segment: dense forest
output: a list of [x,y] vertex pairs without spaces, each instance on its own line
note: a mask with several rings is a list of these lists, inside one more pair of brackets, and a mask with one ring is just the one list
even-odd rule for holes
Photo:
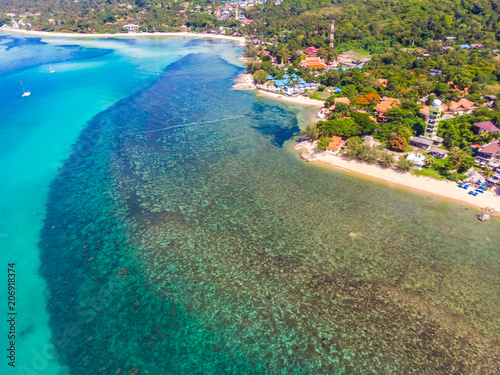
[[[117,20],[131,18],[141,25],[143,31],[157,31],[185,25],[199,31],[223,26],[238,29],[248,34],[254,34],[265,37],[287,38],[301,44],[327,45],[331,18],[336,19],[336,44],[343,48],[362,48],[373,53],[378,52],[388,45],[415,46],[424,46],[433,40],[455,37],[458,43],[468,43],[481,42],[487,46],[494,45],[500,37],[500,0],[482,0],[472,1],[444,0],[437,2],[425,0],[386,1],[376,0],[284,0],[282,4],[276,6],[272,1],[246,9],[245,16],[254,22],[247,26],[243,26],[233,18],[222,21],[206,8],[210,4],[214,9],[221,1],[202,0],[195,3],[187,3],[159,0],[137,0],[122,4],[119,0],[83,0],[76,2],[72,0],[3,0],[0,5],[0,14],[4,23],[9,23],[10,17],[4,16],[8,13],[24,14],[29,11],[28,17],[33,29],[78,32],[116,32],[122,30],[122,25],[116,24]],[[187,11],[187,17],[178,16],[181,10]],[[56,23],[50,23],[48,19],[54,19]],[[284,29],[293,32],[283,34]],[[194,10],[195,4],[201,7]],[[124,4],[131,5],[130,10]]]

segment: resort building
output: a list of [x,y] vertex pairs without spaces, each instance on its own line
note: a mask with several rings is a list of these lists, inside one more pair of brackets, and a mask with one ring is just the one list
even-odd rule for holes
[[413,169],[421,170],[425,163],[425,156],[419,153],[418,154],[408,153],[406,159],[414,164]]
[[323,59],[322,59],[318,57],[309,57],[307,58],[301,62],[301,67],[303,68],[307,68],[314,69],[312,68],[320,69],[324,69],[326,68],[326,64]]
[[439,99],[435,99],[430,107],[427,108],[428,114],[426,121],[426,127],[424,137],[425,138],[432,140],[436,139],[437,137],[438,124],[440,120],[442,112],[442,103]]
[[307,47],[304,52],[306,54],[310,57],[316,57],[316,53],[320,49],[313,46],[309,46],[311,47]]
[[331,105],[329,109],[330,110],[335,110],[337,102],[338,103],[345,103],[348,107],[351,103],[349,99],[350,98],[344,97],[340,97],[338,98],[334,98],[334,104]]
[[451,102],[449,106],[443,106],[443,114],[449,118],[456,116],[460,116],[466,114],[471,114],[475,110],[479,108],[475,103],[467,99],[463,98],[456,102]]
[[134,32],[139,29],[139,25],[133,24],[127,24],[122,27],[127,30],[129,32]]
[[491,133],[494,132],[500,132],[500,129],[495,126],[491,121],[482,121],[484,122],[480,122],[473,124],[473,133],[476,134],[481,134],[487,132]]
[[446,150],[440,148],[434,147],[430,150],[430,153],[434,158],[445,159],[447,156],[449,152]]
[[433,142],[432,140],[419,137],[410,137],[410,144],[417,147],[421,148],[425,150],[429,150],[433,144]]
[[400,105],[401,104],[401,100],[399,99],[384,97],[381,102],[377,105],[375,111],[375,115],[377,118],[378,122],[387,122],[387,111],[392,108]]
[[481,148],[478,152],[475,161],[479,165],[486,166],[490,165],[496,161],[496,160],[500,160],[500,145],[498,140],[494,140]]
[[337,136],[333,136],[330,141],[328,147],[326,148],[326,152],[337,154],[340,150],[343,143],[343,141],[341,137]]

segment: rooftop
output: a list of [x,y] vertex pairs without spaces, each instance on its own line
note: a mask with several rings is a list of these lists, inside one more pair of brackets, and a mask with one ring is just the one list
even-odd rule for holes
[[480,152],[486,154],[490,154],[492,155],[500,151],[500,145],[498,140],[493,140],[493,141],[481,149]]
[[500,130],[500,129],[495,126],[491,121],[482,121],[484,122],[479,122],[472,125],[478,128],[482,129],[489,132],[499,132]]
[[411,141],[417,143],[429,146],[433,144],[433,141],[431,140],[419,137],[410,137]]

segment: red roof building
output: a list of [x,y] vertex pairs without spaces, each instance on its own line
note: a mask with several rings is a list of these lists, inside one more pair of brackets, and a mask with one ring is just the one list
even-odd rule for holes
[[341,137],[337,136],[333,136],[330,141],[328,146],[326,149],[326,151],[336,153],[339,151],[343,143],[343,141]]
[[473,124],[475,134],[480,134],[484,132],[499,132],[500,130],[500,129],[495,126],[491,121],[482,121],[484,122],[480,122]]
[[326,68],[326,64],[323,59],[322,59],[318,57],[309,57],[307,58],[301,62],[301,66],[304,68],[311,68],[311,69],[315,68],[322,69]]
[[316,52],[320,49],[313,46],[309,46],[311,47],[307,47],[304,52],[306,54],[310,57],[316,57]]

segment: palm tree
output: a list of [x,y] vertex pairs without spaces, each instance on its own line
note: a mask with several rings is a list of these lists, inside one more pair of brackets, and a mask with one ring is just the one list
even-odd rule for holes
[[452,170],[458,171],[462,166],[467,156],[467,154],[462,150],[457,147],[453,147],[449,157],[450,166]]
[[424,164],[424,166],[427,168],[431,167],[434,162],[434,160],[432,156],[428,155],[427,154]]
[[494,171],[490,168],[485,168],[483,172],[483,174],[486,178],[490,178],[494,173]]

